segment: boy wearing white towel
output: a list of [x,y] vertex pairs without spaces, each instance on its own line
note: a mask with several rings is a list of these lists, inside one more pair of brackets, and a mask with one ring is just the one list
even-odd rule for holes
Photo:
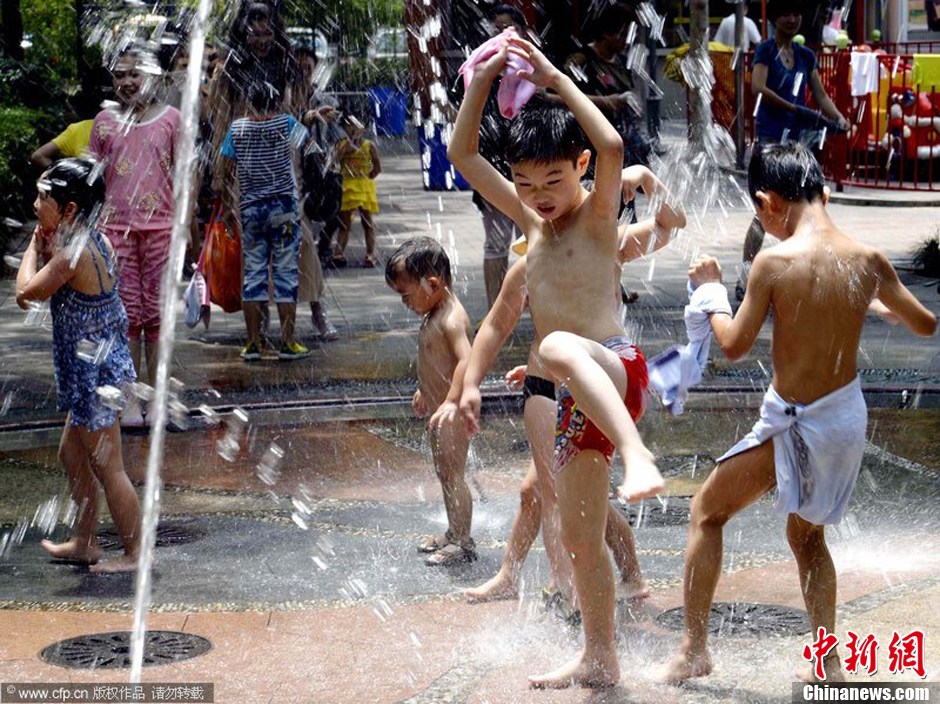
[[[776,506],[787,514],[787,538],[798,564],[800,583],[814,634],[819,627],[835,632],[836,573],[824,539],[824,524],[840,521],[857,478],[865,443],[867,413],[856,369],[856,357],[866,312],[891,313],[917,335],[930,336],[936,331],[936,317],[913,297],[883,254],[855,241],[835,228],[825,208],[824,177],[814,157],[802,145],[792,143],[757,146],[749,168],[749,188],[761,224],[782,243],[756,256],[744,301],[735,317],[731,316],[718,262],[713,257],[702,256],[688,271],[695,290],[692,301],[709,317],[716,342],[730,360],[740,359],[750,350],[772,306],[773,310],[773,379],[752,432],[725,454],[693,500],[685,569],[684,593],[686,634],[678,655],[657,674],[657,680],[673,683],[709,674],[712,666],[706,643],[709,613],[722,565],[722,528],[729,518],[776,486],[780,492]],[[835,648],[822,661],[827,680],[844,679]],[[810,665],[796,675],[810,682],[815,675]]]

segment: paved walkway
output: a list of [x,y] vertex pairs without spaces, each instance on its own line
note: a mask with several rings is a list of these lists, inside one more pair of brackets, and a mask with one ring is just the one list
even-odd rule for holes
[[[301,310],[298,316],[299,337],[315,349],[311,359],[283,364],[272,357],[248,366],[237,356],[244,341],[244,322],[240,314],[227,315],[214,307],[210,328],[190,330],[178,321],[172,375],[185,384],[184,398],[190,406],[272,401],[289,398],[341,398],[347,396],[410,396],[414,382],[415,336],[419,320],[402,306],[396,294],[385,285],[381,271],[354,267],[364,254],[361,232],[355,225],[349,250],[352,267],[326,273],[328,311],[343,335],[338,343],[322,344],[315,340],[309,316]],[[691,193],[698,201],[689,204],[689,226],[675,243],[650,258],[629,264],[624,271],[624,285],[642,293],[639,301],[626,310],[628,330],[651,355],[685,337],[682,323],[687,265],[694,253],[713,253],[724,265],[726,280],[733,284],[740,261],[740,247],[752,213],[741,204],[739,187],[712,200],[705,189]],[[408,237],[425,233],[440,238],[451,255],[456,291],[475,321],[486,313],[482,279],[482,224],[467,192],[428,193],[421,189],[417,155],[405,143],[389,143],[378,187],[382,211],[377,217],[379,251],[386,255]],[[12,303],[12,278],[0,279],[0,409],[0,424],[54,416],[54,388],[47,330],[23,327],[24,313]],[[940,362],[936,340],[923,340],[874,318],[866,324],[859,363],[867,382],[910,387],[937,385]],[[835,203],[829,207],[837,224],[862,241],[880,248],[902,265],[917,245],[940,232],[940,208],[864,207]],[[705,384],[752,386],[761,368],[769,369],[769,324],[746,361],[733,365],[716,358]],[[527,318],[520,326],[515,344],[501,357],[500,369],[523,360],[532,326]],[[903,274],[915,294],[936,312],[940,312],[936,282]],[[662,174],[667,181],[680,177],[675,163],[667,161]]]

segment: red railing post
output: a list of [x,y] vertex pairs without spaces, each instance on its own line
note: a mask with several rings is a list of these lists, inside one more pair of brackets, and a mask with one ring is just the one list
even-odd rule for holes
[[[851,88],[849,73],[851,53],[845,50],[836,52],[835,59],[835,68],[833,84],[835,88],[834,102],[839,111],[850,123],[854,121]],[[832,177],[839,192],[843,190],[847,171],[849,133],[833,136],[830,146],[830,161]]]

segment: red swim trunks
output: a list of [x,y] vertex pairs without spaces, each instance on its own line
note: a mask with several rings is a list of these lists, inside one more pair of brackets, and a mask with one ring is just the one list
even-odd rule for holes
[[[554,456],[554,472],[560,472],[581,450],[594,450],[603,454],[609,464],[615,449],[614,445],[578,407],[566,386],[561,384],[558,391],[558,410]],[[639,420],[645,408],[649,381],[646,361],[641,351],[622,336],[606,339],[601,344],[614,352],[620,357],[627,375],[627,385],[624,404],[634,421]]]

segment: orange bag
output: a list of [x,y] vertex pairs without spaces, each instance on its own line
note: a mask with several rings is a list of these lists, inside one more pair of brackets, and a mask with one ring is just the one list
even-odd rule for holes
[[221,205],[217,204],[206,227],[204,247],[204,275],[208,284],[211,301],[228,313],[242,310],[241,292],[242,284],[241,240],[239,231],[229,232],[221,216]]

